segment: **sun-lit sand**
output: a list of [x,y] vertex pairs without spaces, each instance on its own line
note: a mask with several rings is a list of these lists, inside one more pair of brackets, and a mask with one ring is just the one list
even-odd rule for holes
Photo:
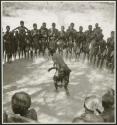
[[53,76],[55,72],[54,70],[50,72],[48,72],[48,67],[49,69],[52,65],[52,61],[41,57],[33,60],[24,60],[18,61],[18,60],[10,64],[4,64],[3,69],[4,69],[3,76],[3,105],[4,103],[3,108],[7,110],[7,111],[11,111],[11,103],[10,105],[11,96],[16,92],[20,91],[24,91],[30,94],[32,98],[32,105],[36,110],[38,114],[38,120],[42,123],[59,123],[66,122],[64,123],[71,122],[73,118],[73,117],[82,112],[84,99],[87,95],[90,95],[95,94],[100,97],[105,91],[108,87],[116,88],[115,87],[114,75],[110,73],[106,70],[102,70],[102,71],[98,69],[88,65],[88,63],[82,63],[82,61],[78,62],[66,60],[65,61],[71,69],[72,71],[70,76],[70,80],[69,87],[70,95],[68,98],[63,88],[60,88],[58,93],[55,92],[55,90],[53,82]]

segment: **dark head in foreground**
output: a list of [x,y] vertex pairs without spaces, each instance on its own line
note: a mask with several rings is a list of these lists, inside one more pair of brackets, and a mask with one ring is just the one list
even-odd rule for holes
[[15,93],[12,97],[11,104],[12,102],[12,109],[15,115],[16,114],[20,114],[20,116],[23,116],[29,118],[33,120],[37,120],[37,114],[35,110],[36,109],[31,108],[33,109],[30,109],[31,105],[31,96],[28,94],[24,92],[19,92]]
[[102,105],[104,108],[104,110],[101,115],[102,115],[103,118],[105,122],[114,122],[115,117],[114,119],[115,115],[114,114],[114,90],[112,89],[108,89],[108,90],[102,97]]
[[15,93],[12,97],[12,102],[11,100],[12,105],[12,109],[15,114],[20,114],[21,116],[25,115],[28,109],[30,108],[31,104],[31,99],[30,95],[26,94],[28,93],[22,92],[19,92]]

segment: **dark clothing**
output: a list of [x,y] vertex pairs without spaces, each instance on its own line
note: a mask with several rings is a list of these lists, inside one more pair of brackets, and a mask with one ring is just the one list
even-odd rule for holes
[[83,52],[85,52],[87,47],[86,42],[86,37],[84,33],[82,32],[78,32],[77,35],[77,39],[76,43]]
[[91,44],[90,55],[92,55],[96,56],[98,54],[99,48],[99,44],[96,40],[92,40]]
[[43,51],[47,48],[45,47],[48,47],[48,29],[43,27],[42,27],[40,29],[40,37],[42,49]]
[[55,40],[55,43],[58,38],[58,34],[59,35],[58,29],[54,28],[56,29],[49,29],[49,40],[53,40],[51,39]]
[[94,32],[93,31],[89,31],[89,30],[85,32],[86,40],[88,43],[92,43],[90,42],[93,40],[94,36]]
[[4,43],[4,48],[6,52],[6,55],[7,53],[10,57],[12,55],[12,51],[13,39],[13,33],[11,32],[6,32],[3,37]]
[[66,36],[66,32],[64,31],[60,31],[59,34],[58,38],[57,47],[60,49],[64,49],[66,47],[67,41]]
[[29,30],[24,26],[20,26],[16,28],[12,31],[17,30],[18,30],[18,41],[19,43],[18,44],[20,49],[24,51],[25,51],[26,45],[26,32]]
[[107,50],[106,47],[106,41],[102,39],[99,43],[99,51],[98,56],[99,58],[103,58],[106,57]]
[[56,51],[57,47],[57,42],[59,33],[57,29],[49,29],[49,50],[51,50],[55,49]]
[[70,41],[75,42],[76,40],[76,33],[77,33],[75,29],[68,29],[66,33],[67,37],[67,41]]
[[108,110],[103,112],[101,115],[103,118],[105,123],[106,122],[114,122],[114,108],[110,109],[108,109]]
[[32,30],[31,31],[31,35],[33,43],[31,44],[33,44],[33,48],[37,50],[39,47],[39,30],[38,29],[34,29]]
[[112,50],[113,52],[114,48],[114,38],[111,38],[111,37],[107,39],[107,43],[108,55],[109,56]]
[[54,75],[53,80],[54,78],[54,81],[60,82],[69,83],[69,76],[71,71],[70,70],[66,70],[61,67],[62,68],[58,67],[60,68],[56,70],[58,70],[58,75]]
[[26,114],[23,116],[16,114],[11,114],[13,113],[5,114],[4,112],[4,123],[27,123],[25,122],[32,123],[36,123],[37,119],[37,114],[35,110],[33,109],[29,109],[31,110],[28,110]]

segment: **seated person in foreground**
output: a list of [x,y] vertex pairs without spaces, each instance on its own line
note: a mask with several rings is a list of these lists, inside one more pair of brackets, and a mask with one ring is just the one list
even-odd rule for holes
[[3,120],[4,118],[4,122],[10,123],[10,122],[14,123],[12,122],[16,122],[20,123],[25,122],[36,123],[37,119],[37,114],[35,110],[36,109],[31,108],[33,109],[30,109],[31,103],[31,99],[30,95],[26,94],[28,93],[22,92],[19,92],[15,93],[12,97],[11,104],[13,113],[8,113],[8,115],[5,111],[3,115],[4,116]]
[[80,116],[73,119],[72,123],[93,123],[104,122],[103,118],[99,115],[101,112],[99,107],[101,106],[101,103],[99,99],[94,95],[95,96],[90,96],[85,98],[84,104],[85,112]]

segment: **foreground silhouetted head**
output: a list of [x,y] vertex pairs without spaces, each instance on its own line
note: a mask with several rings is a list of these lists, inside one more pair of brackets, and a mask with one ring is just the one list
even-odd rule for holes
[[102,96],[102,106],[105,108],[103,109],[108,109],[113,107],[114,103],[114,90],[112,89],[108,89],[106,93]]
[[31,105],[31,99],[30,95],[24,92],[19,92],[15,93],[12,97],[11,104],[12,102],[12,109],[15,114],[21,114],[19,115],[24,116],[30,107]]

